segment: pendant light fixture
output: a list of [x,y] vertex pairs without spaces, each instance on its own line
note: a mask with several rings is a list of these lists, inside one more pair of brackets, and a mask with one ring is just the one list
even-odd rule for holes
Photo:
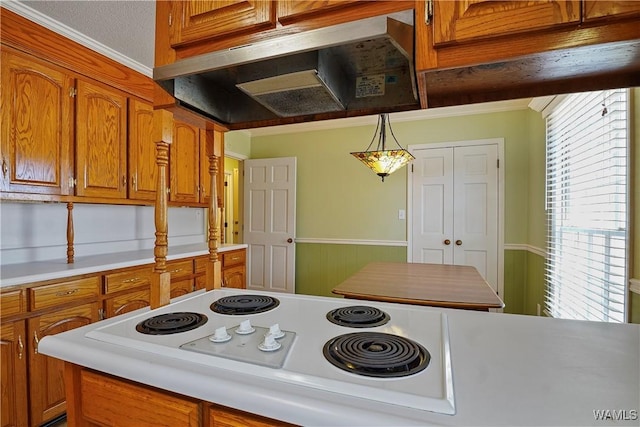
[[[400,146],[394,134],[389,120],[389,131],[399,149],[388,149],[386,146],[386,123],[388,119],[388,114],[384,113],[379,115],[377,126],[373,138],[366,151],[360,152],[352,152],[351,154],[362,162],[376,173],[384,183],[384,178],[405,165],[415,158],[411,154]],[[378,135],[378,143],[375,151],[369,151],[376,138]]]

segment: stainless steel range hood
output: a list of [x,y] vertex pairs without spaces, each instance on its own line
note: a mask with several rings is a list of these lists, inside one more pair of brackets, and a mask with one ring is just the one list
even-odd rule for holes
[[154,79],[177,99],[179,104],[235,129],[416,109],[420,108],[417,92],[413,62],[413,11],[372,18],[279,37],[232,49],[204,54],[154,69]]

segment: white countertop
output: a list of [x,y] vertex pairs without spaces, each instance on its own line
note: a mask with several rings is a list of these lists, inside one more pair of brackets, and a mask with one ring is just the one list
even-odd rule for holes
[[[323,391],[230,372],[211,363],[190,363],[160,354],[153,354],[86,338],[87,331],[123,319],[118,317],[64,333],[43,338],[38,349],[41,353],[117,376],[207,401],[305,426],[329,426],[482,425],[501,426],[534,425],[538,426],[639,425],[640,399],[640,325],[571,321],[539,317],[447,309],[442,309],[448,316],[456,407],[456,415],[447,415],[374,402]],[[593,413],[598,410],[622,411],[623,420],[596,420]],[[425,306],[423,310],[439,310]],[[381,308],[388,303],[377,303]],[[134,316],[138,311],[123,316]]]
[[[60,279],[73,276],[154,263],[153,249],[142,250],[105,254],[83,257],[76,257],[74,263],[68,264],[65,259],[5,265],[0,265],[0,287],[5,287],[49,280]],[[209,253],[207,243],[195,244],[169,247],[168,260],[178,259],[205,255]],[[247,244],[223,244],[218,249],[218,253],[236,249],[246,248]]]

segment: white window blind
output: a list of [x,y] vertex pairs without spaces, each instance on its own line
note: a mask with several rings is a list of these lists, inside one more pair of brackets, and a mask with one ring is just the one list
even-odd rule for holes
[[548,255],[546,265],[546,310],[552,317],[613,322],[625,322],[627,259],[627,210],[628,104],[628,90],[620,89],[569,95],[555,107],[547,119],[547,171]]

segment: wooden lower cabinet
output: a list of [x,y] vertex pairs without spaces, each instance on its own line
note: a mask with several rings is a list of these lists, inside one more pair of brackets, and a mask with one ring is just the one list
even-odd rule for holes
[[104,317],[108,318],[149,306],[150,302],[150,291],[148,287],[145,289],[141,289],[109,298],[104,300]]
[[0,341],[0,366],[1,407],[0,414],[2,427],[26,427],[28,423],[28,405],[27,384],[25,380],[27,373],[26,329],[24,320],[2,322]]
[[222,287],[245,289],[246,287],[246,249],[239,249],[225,252],[222,253]]
[[66,409],[64,375],[64,361],[39,354],[38,349],[39,340],[46,336],[63,332],[95,322],[99,317],[99,304],[96,302],[63,309],[49,313],[36,316],[28,319],[28,341],[26,345],[28,352],[30,411],[30,425],[36,426],[53,419],[65,413]]
[[292,426],[290,424],[249,413],[228,408],[105,374],[67,363],[65,367],[65,378],[67,385],[68,413],[68,424],[75,427],[90,426],[121,427],[154,427],[158,426],[187,427],[261,427]]

